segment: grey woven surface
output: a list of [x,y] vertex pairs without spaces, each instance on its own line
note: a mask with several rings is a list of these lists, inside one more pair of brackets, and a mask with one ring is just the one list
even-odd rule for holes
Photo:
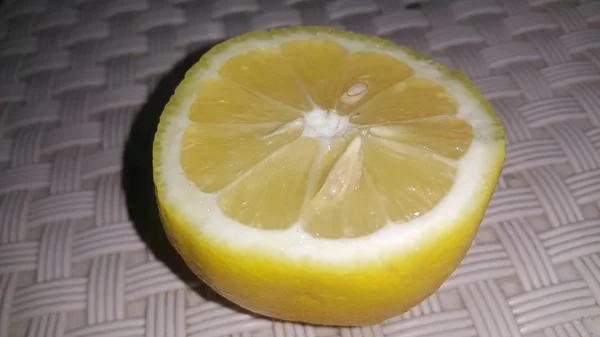
[[[493,0],[431,1],[409,11],[400,0],[211,0],[4,0],[0,16],[0,337],[125,336],[279,337],[520,336],[600,336],[600,1],[538,0]],[[178,76],[158,82],[185,55],[214,41],[250,30],[297,24],[324,24],[388,37],[465,71],[492,102],[505,123],[508,140],[505,170],[475,243],[464,262],[437,293],[406,314],[376,326],[352,329],[316,327],[259,319],[237,311],[194,282],[161,235],[152,201],[148,151],[156,116]],[[125,162],[126,192],[121,185],[123,150],[129,136]]]

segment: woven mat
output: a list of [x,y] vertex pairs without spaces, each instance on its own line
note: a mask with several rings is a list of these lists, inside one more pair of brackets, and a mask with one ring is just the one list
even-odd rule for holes
[[[540,0],[494,0],[430,1],[421,5],[395,0],[89,0],[3,0],[0,17],[0,336],[57,337],[67,336],[234,337],[567,336],[600,337],[600,1]],[[437,293],[406,314],[375,326],[360,328],[334,328],[268,321],[238,310],[196,282],[165,240],[155,211],[150,170],[150,147],[159,112],[184,71],[211,43],[249,30],[300,24],[324,24],[388,37],[468,73],[502,116],[508,137],[505,170],[475,243],[463,263]]]

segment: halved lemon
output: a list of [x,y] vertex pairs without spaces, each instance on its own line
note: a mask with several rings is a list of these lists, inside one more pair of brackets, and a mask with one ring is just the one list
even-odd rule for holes
[[471,243],[492,194],[504,160],[505,142],[502,125],[490,106],[464,75],[381,38],[318,27],[301,27],[249,33],[220,44],[203,56],[189,71],[164,110],[154,142],[154,177],[161,216],[169,239],[198,277],[227,299],[254,312],[278,319],[330,325],[361,325],[377,323],[408,310],[434,292],[460,263]]

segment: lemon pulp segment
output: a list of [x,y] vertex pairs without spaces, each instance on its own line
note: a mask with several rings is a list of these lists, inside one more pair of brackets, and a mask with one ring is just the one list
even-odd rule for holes
[[[389,55],[370,51],[352,51],[333,41],[307,39],[285,42],[277,47],[260,48],[241,53],[226,61],[214,76],[204,82],[189,114],[192,123],[186,130],[181,145],[181,164],[187,177],[204,193],[218,193],[218,204],[224,215],[243,224],[264,229],[287,229],[299,223],[304,231],[319,237],[335,238],[367,235],[391,222],[402,223],[426,213],[444,197],[453,184],[457,160],[469,147],[473,134],[469,124],[457,117],[457,104],[441,85],[429,79],[419,77],[409,65]],[[315,134],[305,132],[312,127],[316,129]],[[337,168],[332,164],[338,159]]]

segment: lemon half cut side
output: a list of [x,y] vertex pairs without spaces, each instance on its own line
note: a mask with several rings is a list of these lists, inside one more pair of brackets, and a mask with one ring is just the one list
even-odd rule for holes
[[153,145],[153,170],[159,209],[169,240],[199,278],[227,299],[255,313],[278,319],[318,324],[352,326],[379,323],[414,306],[434,292],[456,268],[470,246],[491,197],[504,161],[505,141],[502,124],[492,108],[466,76],[396,44],[380,38],[321,27],[296,27],[249,33],[231,39],[211,49],[188,72],[163,111]]

